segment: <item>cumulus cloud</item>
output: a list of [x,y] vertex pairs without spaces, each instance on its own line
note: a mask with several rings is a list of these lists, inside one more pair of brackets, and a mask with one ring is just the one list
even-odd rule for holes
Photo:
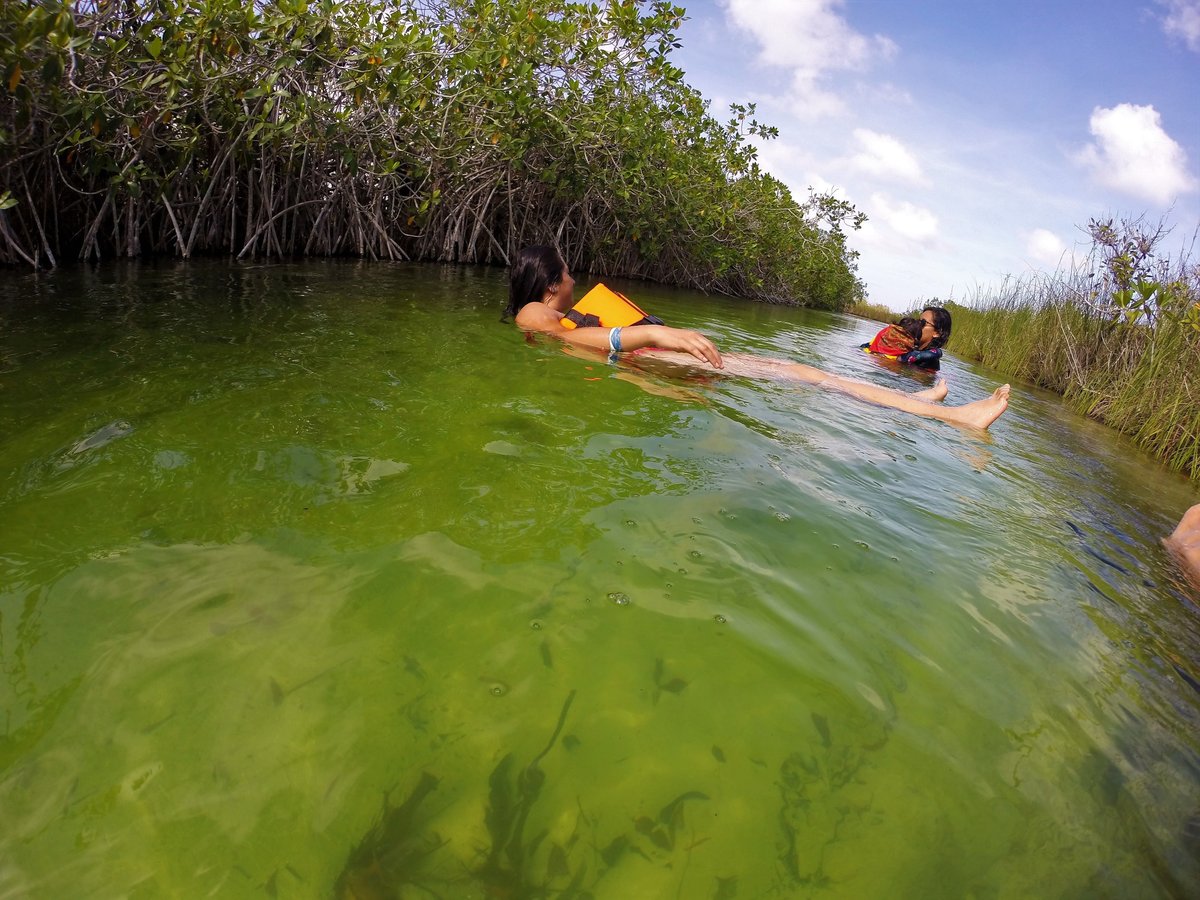
[[923,244],[932,242],[937,236],[939,224],[936,216],[929,210],[915,205],[907,201],[894,201],[883,193],[873,193],[870,198],[868,213],[872,219],[887,225],[890,229],[908,240]]
[[1197,181],[1188,171],[1185,151],[1163,129],[1159,113],[1151,106],[1120,104],[1110,109],[1095,107],[1090,120],[1090,132],[1096,140],[1080,153],[1078,159],[1091,170],[1096,181],[1105,186],[1160,205],[1168,205],[1179,195],[1196,189]]
[[891,58],[897,50],[894,42],[883,36],[868,37],[854,30],[838,12],[846,0],[724,0],[728,17],[738,27],[753,35],[760,47],[760,60],[766,64],[791,70],[794,112],[799,116],[813,117],[835,113],[842,109],[842,101],[823,83],[830,73],[840,71],[864,71],[876,58]]
[[1182,39],[1190,50],[1200,52],[1200,0],[1159,0],[1159,5],[1166,9],[1162,20],[1163,31],[1169,36]]
[[924,184],[925,180],[917,159],[897,138],[859,127],[853,134],[859,150],[851,156],[848,163],[853,170],[879,178],[919,184]]
[[805,179],[811,191],[819,195],[828,194],[840,200],[852,201],[843,187],[828,180],[818,173],[809,171]]
[[1067,249],[1065,243],[1055,233],[1043,228],[1037,228],[1028,234],[1026,240],[1026,253],[1031,259],[1048,267],[1057,267],[1062,263]]

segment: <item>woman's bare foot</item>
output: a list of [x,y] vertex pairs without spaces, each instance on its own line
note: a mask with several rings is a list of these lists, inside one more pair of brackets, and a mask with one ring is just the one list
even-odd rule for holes
[[953,415],[946,420],[962,424],[982,429],[986,429],[1000,417],[1007,409],[1011,388],[1009,384],[1005,384],[995,390],[990,398],[954,407],[948,408],[944,411]]
[[913,397],[929,402],[939,402],[945,399],[948,393],[948,386],[945,379],[939,379],[936,384],[932,388],[914,393]]

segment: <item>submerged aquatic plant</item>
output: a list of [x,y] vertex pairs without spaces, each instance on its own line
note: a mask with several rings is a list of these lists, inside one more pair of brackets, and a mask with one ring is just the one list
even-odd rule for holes
[[[573,689],[565,700],[547,744],[523,767],[512,752],[506,753],[490,773],[484,823],[489,845],[457,859],[437,853],[451,843],[430,827],[429,816],[422,814],[427,799],[439,785],[439,779],[425,772],[403,803],[393,808],[386,803],[383,815],[352,851],[336,881],[334,895],[342,900],[398,900],[410,897],[483,896],[501,898],[548,898],[582,900],[593,897],[598,885],[610,870],[630,859],[676,871],[682,884],[691,852],[709,839],[691,832],[684,817],[689,805],[710,799],[699,790],[685,791],[654,812],[635,817],[632,824],[605,841],[598,838],[599,822],[577,802],[574,827],[569,836],[552,837],[549,827],[531,827],[534,820],[562,821],[561,814],[538,809],[547,781],[542,765],[561,739],[576,693]],[[736,877],[717,878],[708,896],[731,899],[736,893]]]
[[836,739],[827,717],[814,712],[811,717],[819,741],[806,752],[794,752],[781,763],[778,786],[781,798],[779,859],[785,881],[810,887],[828,886],[832,880],[826,869],[826,853],[831,844],[848,837],[848,832],[872,807],[872,791],[863,784],[862,772],[867,763],[867,753],[880,748],[887,742],[888,727],[884,725],[881,737],[870,743],[854,743]]
[[420,884],[422,863],[445,842],[434,833],[423,834],[417,816],[418,810],[425,798],[437,788],[439,780],[426,771],[403,803],[389,810],[385,797],[385,808],[380,820],[351,853],[335,884],[335,896],[344,900],[381,900],[402,896],[401,887],[407,884]]
[[529,815],[541,792],[546,778],[539,765],[557,742],[576,694],[573,689],[565,700],[554,730],[547,744],[539,754],[513,778],[510,774],[515,758],[511,752],[503,757],[489,777],[489,802],[485,821],[491,840],[491,849],[478,875],[491,889],[510,894],[518,891],[525,880],[526,864],[547,834],[543,831],[527,843],[525,830]]

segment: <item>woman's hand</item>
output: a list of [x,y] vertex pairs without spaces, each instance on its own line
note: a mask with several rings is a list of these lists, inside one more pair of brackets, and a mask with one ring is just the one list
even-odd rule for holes
[[638,347],[651,347],[688,353],[699,361],[708,363],[715,368],[723,368],[723,363],[719,352],[711,340],[698,332],[658,325],[648,325],[622,329],[623,344],[630,349],[634,349],[626,337],[637,333],[638,337],[647,337],[645,342],[638,341]]

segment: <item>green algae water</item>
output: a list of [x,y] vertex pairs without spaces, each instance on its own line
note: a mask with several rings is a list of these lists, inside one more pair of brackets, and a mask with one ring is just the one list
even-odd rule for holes
[[[373,264],[115,266],[0,282],[0,897],[613,898],[1195,896],[1200,889],[1200,620],[1157,543],[1197,494],[1116,436],[1017,385],[1010,411],[984,435],[800,385],[610,364],[498,323],[506,288],[502,271]],[[853,348],[873,332],[871,323],[629,284],[621,287],[672,324],[703,329],[724,349],[791,358],[908,391],[930,386],[927,376],[893,369]],[[954,402],[983,398],[1000,380],[950,358],[944,367]]]

